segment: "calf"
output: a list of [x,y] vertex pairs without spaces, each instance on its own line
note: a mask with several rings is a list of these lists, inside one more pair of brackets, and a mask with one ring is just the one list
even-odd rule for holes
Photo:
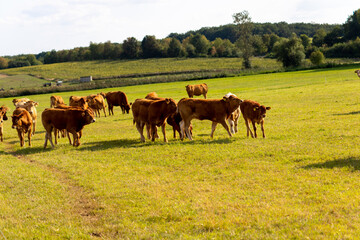
[[42,122],[44,127],[46,131],[45,139],[44,148],[46,148],[48,139],[50,142],[52,147],[54,147],[52,140],[52,130],[55,128],[60,130],[65,129],[69,132],[73,134],[73,146],[79,146],[80,142],[78,133],[83,129],[85,125],[95,122],[94,115],[91,109],[45,109],[42,114]]
[[234,96],[230,96],[229,98],[217,99],[185,99],[181,99],[178,104],[178,110],[184,122],[181,133],[181,139],[185,138],[184,137],[184,129],[188,138],[192,141],[192,137],[189,129],[192,119],[207,120],[212,121],[212,131],[210,135],[212,139],[215,130],[218,123],[222,124],[227,131],[230,137],[232,136],[227,125],[226,121],[230,116],[233,111],[237,109],[242,101],[238,98]]
[[143,129],[145,125],[149,126],[150,137],[153,142],[156,137],[156,126],[160,127],[161,125],[164,138],[164,142],[167,142],[166,134],[165,129],[166,124],[166,120],[171,114],[175,113],[176,109],[176,104],[174,100],[170,98],[167,98],[163,100],[156,100],[156,101],[144,99],[137,99],[132,105],[132,110],[134,119],[133,121],[136,125],[137,129],[140,134],[142,142],[145,142],[145,138],[143,134]]
[[32,118],[30,114],[26,109],[22,108],[16,108],[13,113],[12,118],[12,128],[17,130],[20,141],[20,146],[23,147],[25,143],[25,133],[28,133],[28,136],[29,146],[31,146],[31,142],[32,130],[33,123]]
[[3,141],[3,121],[9,120],[8,119],[6,115],[6,113],[9,109],[5,106],[3,104],[0,108],[0,139],[2,143]]
[[[245,124],[247,128],[247,137],[249,137],[249,133],[250,133],[252,138],[257,138],[256,128],[255,123],[260,124],[263,135],[263,138],[265,138],[264,125],[264,119],[266,116],[266,110],[270,110],[272,108],[270,107],[266,107],[254,101],[250,100],[244,100],[240,105],[241,112],[245,121]],[[250,121],[252,123],[254,131],[254,135],[252,132],[249,125]]]
[[23,108],[27,110],[30,114],[33,122],[32,133],[32,135],[34,135],[36,130],[37,111],[36,107],[38,106],[38,102],[35,102],[31,100],[30,100],[26,102],[24,102],[20,101],[16,103],[16,107]]
[[113,107],[116,106],[120,106],[120,109],[121,107],[123,115],[126,111],[126,113],[129,113],[131,103],[129,104],[127,97],[125,93],[120,91],[116,91],[118,92],[110,92],[106,93],[106,98],[108,105],[109,116],[110,114],[114,115],[113,111]]
[[[238,120],[241,114],[240,107],[240,106],[233,112],[232,113],[228,119],[228,122],[230,126],[230,130],[232,134],[234,134],[238,132]],[[236,95],[231,93],[229,93],[224,96],[224,97],[228,98],[232,95],[236,97]]]
[[50,98],[50,107],[55,107],[60,104],[64,104],[64,101],[62,97],[61,96],[57,96],[53,95]]
[[87,97],[87,100],[89,107],[93,109],[96,115],[96,117],[99,116],[100,118],[100,111],[102,108],[105,116],[106,118],[106,109],[105,111],[106,106],[104,98],[101,94],[96,94],[98,95],[91,95]]
[[208,91],[208,87],[206,83],[202,83],[204,84],[192,85],[187,85],[186,88],[187,93],[189,97],[189,98],[193,98],[194,95],[197,96],[203,95],[205,99]]

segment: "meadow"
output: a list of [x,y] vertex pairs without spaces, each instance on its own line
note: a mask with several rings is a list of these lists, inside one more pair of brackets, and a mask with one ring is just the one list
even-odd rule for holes
[[[32,146],[21,148],[16,131],[11,128],[11,120],[4,123],[5,140],[0,146],[0,239],[130,239],[356,239],[360,234],[360,124],[360,79],[355,75],[355,66],[330,69],[322,69],[203,80],[199,81],[153,84],[87,91],[58,93],[67,102],[70,95],[83,96],[102,91],[120,90],[125,92],[132,103],[137,98],[142,98],[149,92],[156,91],[160,97],[172,97],[177,101],[186,96],[185,84],[206,82],[209,87],[208,98],[220,98],[230,91],[242,99],[252,99],[271,108],[265,120],[266,139],[246,138],[246,129],[241,116],[239,120],[239,131],[230,139],[222,126],[217,127],[214,138],[210,138],[211,122],[193,120],[194,141],[173,139],[171,127],[167,127],[168,144],[163,142],[162,135],[154,142],[141,143],[139,134],[132,122],[132,114],[122,114],[118,107],[114,109],[116,115],[97,118],[96,122],[85,127],[80,147],[76,148],[69,145],[67,139],[61,139],[55,148],[43,149],[45,133],[39,116],[37,131],[32,140]],[[50,94],[28,96],[39,103],[38,114],[50,106]],[[0,105],[4,104],[14,110],[10,98],[1,98]]]

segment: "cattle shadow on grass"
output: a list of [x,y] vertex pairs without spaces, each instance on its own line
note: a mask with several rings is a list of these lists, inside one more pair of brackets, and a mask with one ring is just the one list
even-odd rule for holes
[[346,113],[342,113],[332,114],[336,116],[349,115],[355,115],[360,114],[360,111],[355,111]]
[[302,167],[302,168],[307,169],[317,169],[315,168],[324,169],[345,168],[348,168],[354,170],[352,171],[356,171],[360,170],[360,158],[358,157],[351,157],[349,158],[339,159],[325,162],[323,163],[310,164],[306,166]]
[[115,148],[136,148],[145,147],[149,145],[154,144],[150,141],[146,141],[145,143],[141,143],[139,139],[117,139],[115,140],[104,141],[92,142],[88,142],[84,143],[80,146],[79,151],[84,150],[88,151],[88,150],[92,151],[99,150],[103,150]]

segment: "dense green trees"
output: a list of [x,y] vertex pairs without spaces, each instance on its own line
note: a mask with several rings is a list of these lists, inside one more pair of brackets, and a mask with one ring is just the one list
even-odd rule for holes
[[302,61],[305,57],[304,46],[302,45],[302,41],[295,35],[294,35],[289,39],[282,39],[278,42],[275,44],[274,49],[275,55],[278,60],[281,61],[284,67],[296,67],[300,65]]
[[285,22],[275,23],[253,23],[247,10],[233,15],[234,24],[210,28],[203,28],[197,31],[191,31],[184,34],[174,33],[163,39],[158,39],[154,36],[148,35],[140,41],[133,37],[129,37],[121,43],[113,43],[109,41],[102,43],[90,43],[88,47],[82,47],[66,50],[44,52],[34,55],[7,56],[0,59],[0,68],[6,68],[27,66],[45,63],[45,64],[61,62],[110,59],[164,58],[169,57],[175,58],[182,57],[242,57],[245,69],[251,67],[250,56],[276,57],[285,67],[294,66],[299,66],[304,58],[304,54],[315,65],[321,64],[323,57],[331,58],[344,57],[349,58],[360,57],[360,8],[351,15],[343,25],[313,24],[298,23],[289,25]]

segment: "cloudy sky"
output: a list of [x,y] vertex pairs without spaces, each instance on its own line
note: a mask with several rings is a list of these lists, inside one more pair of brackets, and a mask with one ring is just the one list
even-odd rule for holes
[[0,56],[23,54],[36,54],[44,51],[68,49],[83,46],[89,46],[90,41],[97,43],[109,41],[121,43],[128,37],[134,37],[141,41],[145,35],[155,35],[158,40],[173,32],[184,33],[190,30],[197,30],[203,27],[218,26],[233,23],[232,14],[245,10],[249,12],[253,22],[277,22],[284,21],[290,23],[296,22],[342,24],[354,11],[360,7],[359,0],[265,0],[155,0],[16,0],[8,1],[1,0],[0,7]]

